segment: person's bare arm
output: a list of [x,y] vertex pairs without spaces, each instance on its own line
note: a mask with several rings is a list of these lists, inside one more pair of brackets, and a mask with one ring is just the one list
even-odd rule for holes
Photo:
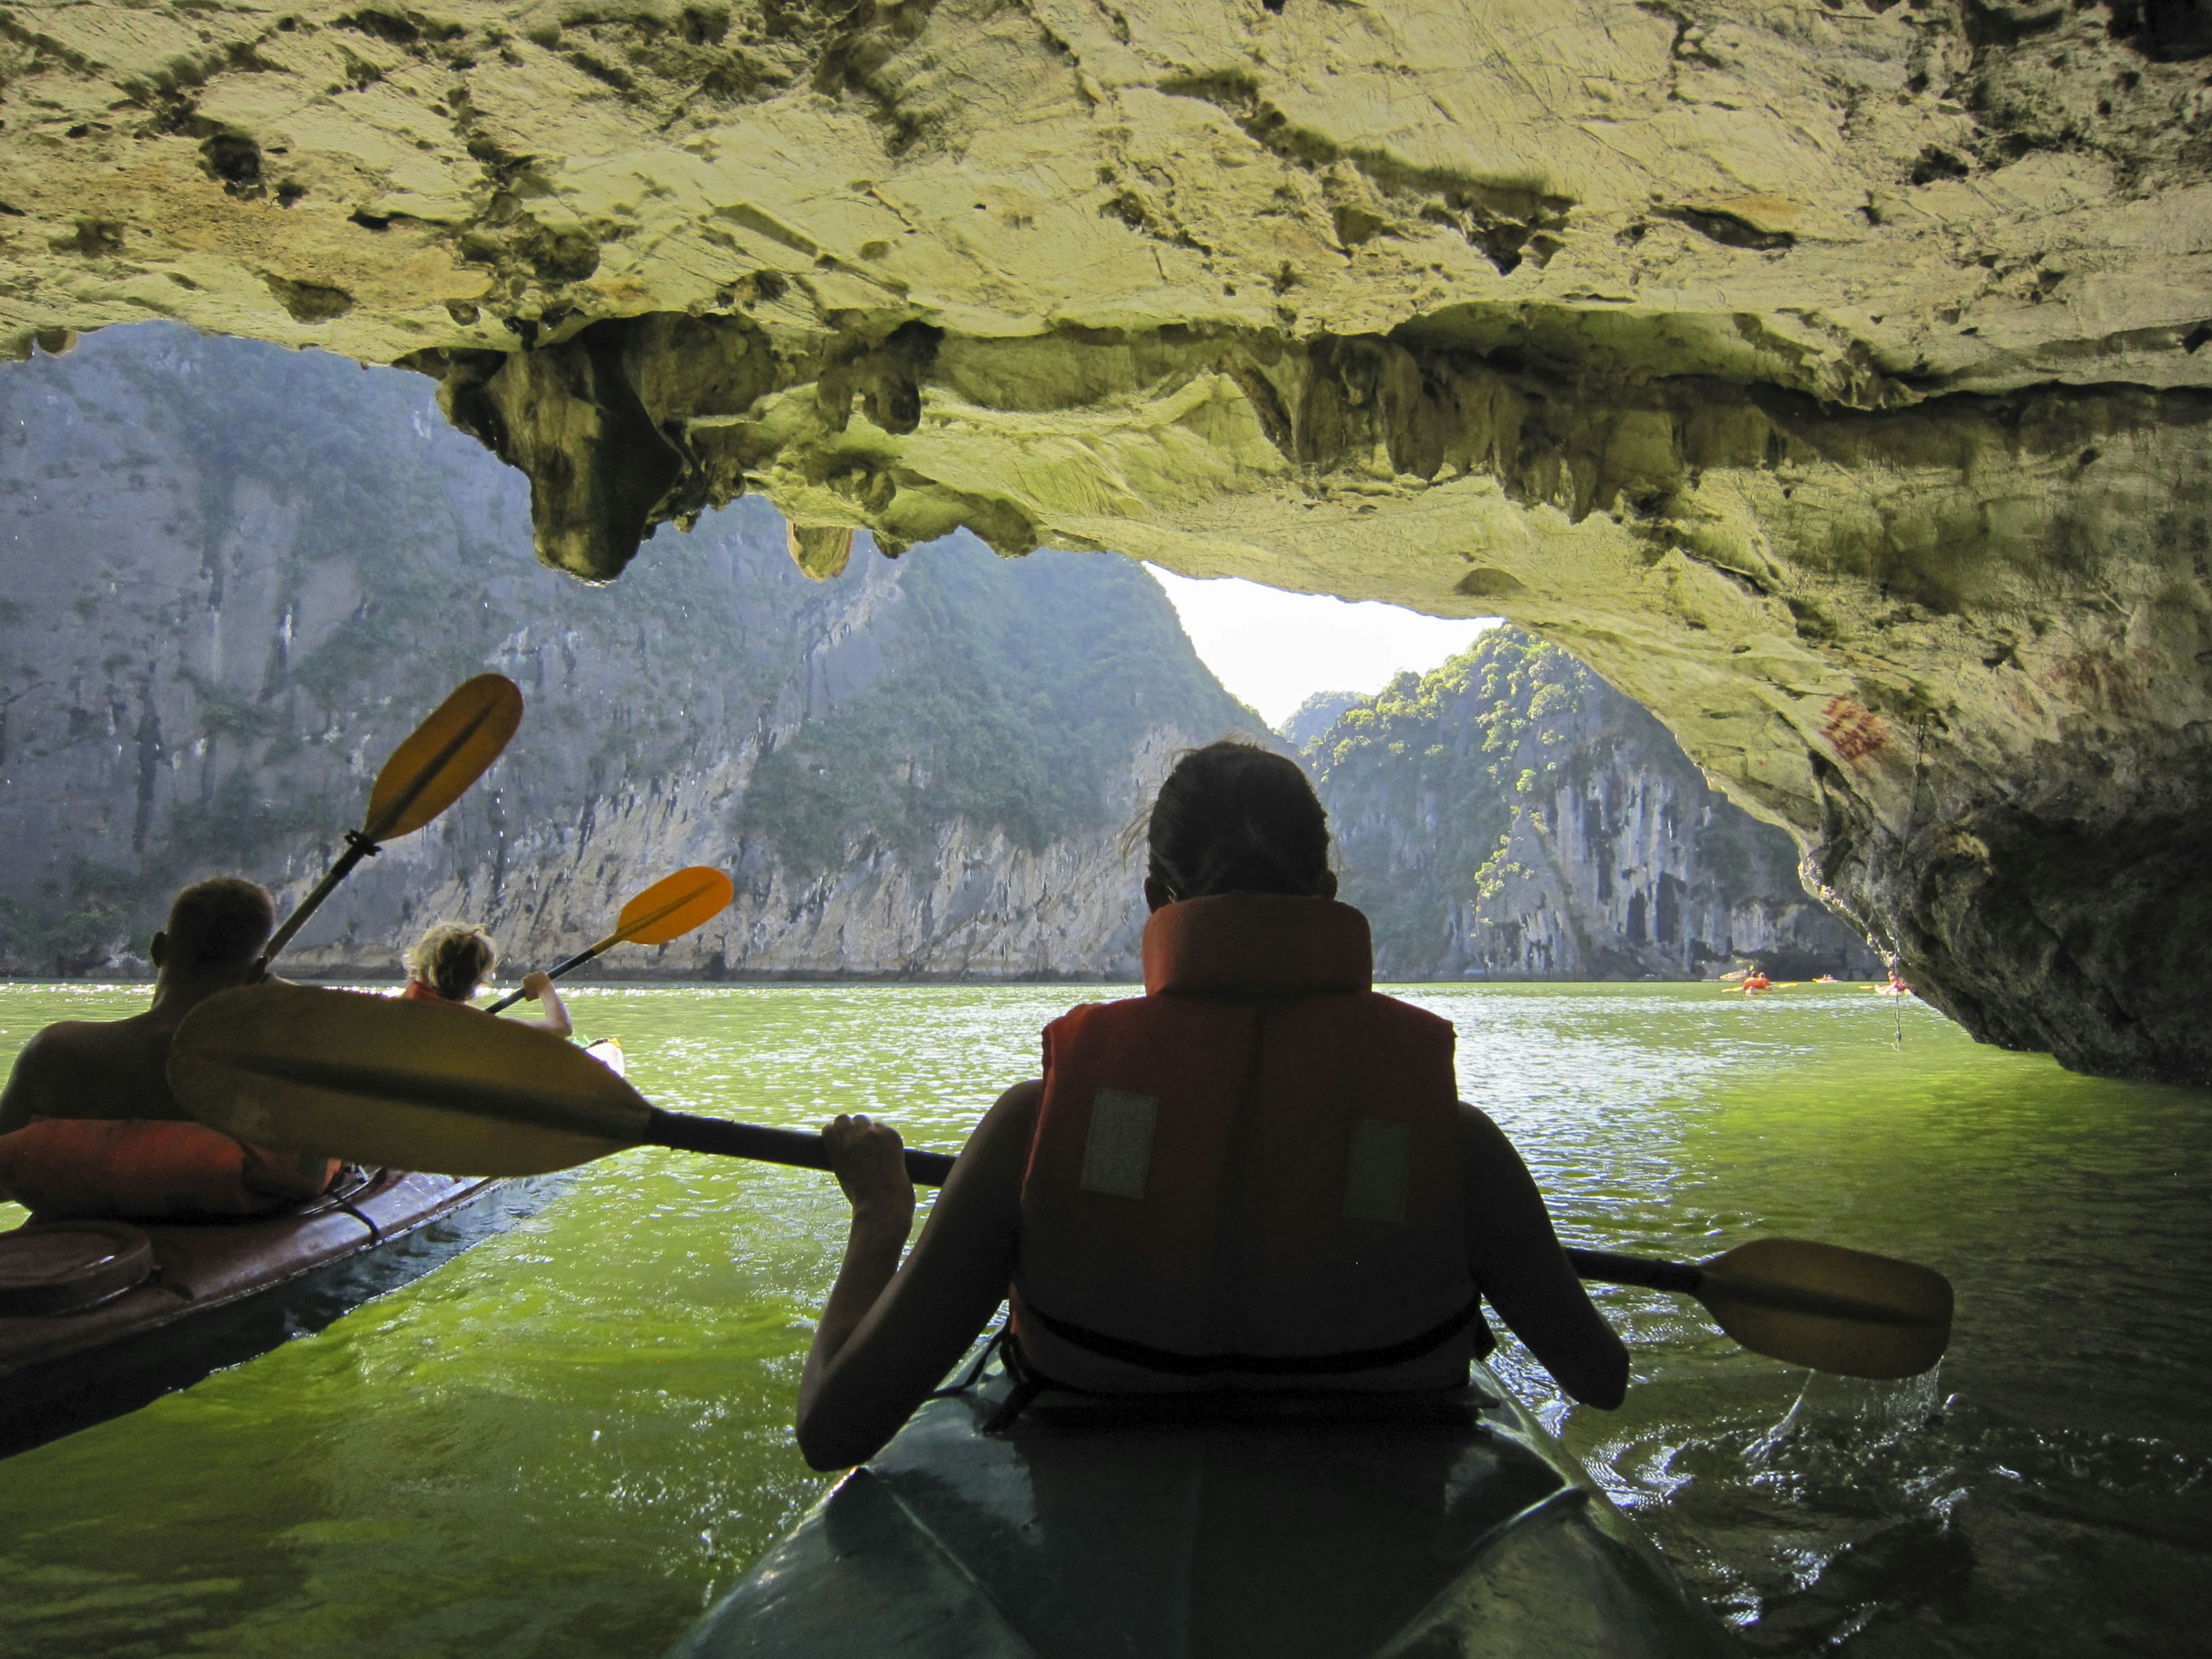
[[33,1035],[19,1051],[3,1088],[0,1088],[0,1133],[7,1133],[27,1126],[35,1118],[56,1115],[50,1097],[50,1078],[58,1057],[57,1045],[63,1041],[52,1026]]
[[1628,1369],[1626,1347],[1591,1302],[1559,1243],[1540,1193],[1510,1140],[1485,1114],[1462,1103],[1460,1106],[1471,1266],[1488,1302],[1565,1390],[1579,1401],[1606,1409],[1616,1408],[1625,1397]]
[[525,995],[537,1000],[543,1009],[543,1017],[536,1020],[522,1022],[565,1038],[574,1032],[571,1018],[549,975],[542,971],[532,971],[526,975],[520,988]]
[[1042,1086],[1033,1080],[1007,1091],[985,1115],[957,1160],[917,1244],[902,1268],[898,1257],[911,1225],[913,1201],[896,1132],[860,1118],[841,1118],[826,1131],[839,1179],[855,1207],[844,1261],[817,1331],[799,1391],[796,1438],[809,1465],[821,1470],[849,1467],[875,1454],[903,1424],[982,1328],[1007,1292],[1016,1259],[1021,1186]]

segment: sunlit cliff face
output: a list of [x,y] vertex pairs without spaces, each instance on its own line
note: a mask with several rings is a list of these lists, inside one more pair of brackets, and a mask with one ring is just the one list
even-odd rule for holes
[[791,515],[800,562],[834,574],[862,527],[888,552],[964,523],[1009,555],[1051,543],[1451,615],[1504,614],[1563,643],[1660,714],[1724,788],[1799,835],[1812,884],[1899,954],[1914,984],[1984,1037],[2118,1073],[2212,1078],[2202,963],[2212,938],[2212,14],[2191,0],[905,0],[905,3],[235,5],[85,0],[0,9],[0,324],[18,343],[153,314],[437,374],[449,415],[531,475],[540,554],[581,576],[615,576],[653,525],[760,489]]

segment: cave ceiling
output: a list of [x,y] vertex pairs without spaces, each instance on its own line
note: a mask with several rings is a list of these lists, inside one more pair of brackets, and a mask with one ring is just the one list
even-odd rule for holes
[[1135,0],[232,5],[79,1],[0,6],[0,347],[64,349],[71,331],[155,317],[430,373],[449,416],[530,475],[540,556],[584,578],[614,578],[653,528],[756,489],[787,514],[800,562],[832,576],[862,532],[889,553],[965,524],[1007,555],[1054,544],[1450,615],[1504,615],[1568,646],[1662,717],[1723,788],[1799,836],[1809,883],[1897,953],[1923,992],[1984,1037],[2118,1074],[2212,1079],[2212,1010],[2196,971],[2212,921],[2212,10],[2193,0]]

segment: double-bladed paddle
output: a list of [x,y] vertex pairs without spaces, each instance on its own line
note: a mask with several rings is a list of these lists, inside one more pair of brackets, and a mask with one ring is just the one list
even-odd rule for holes
[[523,714],[523,695],[512,681],[501,675],[485,673],[463,684],[394,750],[374,781],[362,830],[346,832],[346,847],[316,886],[273,934],[260,959],[263,967],[273,960],[358,863],[377,852],[380,843],[427,825],[462,795],[501,755],[518,728]]
[[[198,1006],[179,1025],[172,1043],[168,1077],[176,1097],[198,1119],[250,1143],[381,1165],[462,1175],[525,1176],[568,1167],[635,1146],[652,1145],[826,1170],[831,1164],[818,1134],[663,1111],[580,1049],[526,1024],[481,1020],[469,1010],[303,987],[266,985],[225,992]],[[1686,1293],[1700,1300],[1727,1334],[1748,1348],[1796,1364],[1863,1377],[1901,1378],[1929,1370],[1943,1354],[1951,1323],[1951,1288],[1942,1275],[1917,1264],[1814,1242],[1774,1237],[1751,1242],[1701,1264],[1680,1264],[1577,1249],[1566,1253],[1583,1278]],[[946,1154],[907,1149],[906,1170],[916,1184],[943,1185],[955,1161]]]
[[[725,872],[708,866],[689,866],[665,878],[635,896],[619,912],[615,930],[595,944],[545,971],[556,980],[625,941],[653,945],[667,943],[695,930],[727,908],[733,896],[733,882]],[[518,989],[490,1006],[485,1012],[496,1014],[522,1000],[526,993]]]

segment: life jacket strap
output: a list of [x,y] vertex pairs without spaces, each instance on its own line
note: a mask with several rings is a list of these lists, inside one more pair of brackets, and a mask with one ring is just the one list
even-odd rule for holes
[[1110,1359],[1175,1376],[1196,1376],[1230,1374],[1277,1377],[1339,1376],[1391,1368],[1425,1356],[1457,1336],[1480,1317],[1481,1298],[1479,1291],[1463,1309],[1439,1324],[1396,1343],[1370,1348],[1313,1355],[1189,1354],[1122,1339],[1054,1317],[1025,1299],[1022,1313],[1054,1337]]
[[1009,1325],[996,1340],[998,1352],[1011,1384],[1006,1396],[981,1427],[981,1432],[988,1435],[1001,1434],[1010,1428],[1041,1392],[1057,1385],[1030,1364]]

